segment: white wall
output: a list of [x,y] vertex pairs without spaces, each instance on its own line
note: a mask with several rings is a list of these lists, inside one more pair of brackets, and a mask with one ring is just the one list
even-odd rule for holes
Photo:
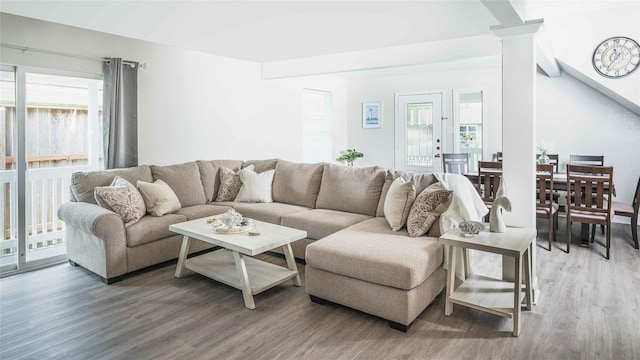
[[[617,195],[615,200],[631,203],[640,173],[640,117],[612,100],[565,73],[560,78],[550,78],[538,73],[537,136],[538,144],[542,141],[554,143],[551,152],[559,154],[561,170],[566,166],[570,154],[604,155],[605,165],[614,166],[614,179]],[[628,224],[628,218],[615,220],[625,220]]]
[[[170,164],[201,159],[261,159],[276,157],[297,161],[302,160],[302,88],[312,88],[334,92],[334,142],[340,146],[346,142],[344,123],[346,111],[346,80],[324,76],[262,81],[260,64],[190,51],[2,13],[0,20],[0,39],[2,43],[95,57],[117,57],[146,63],[148,68],[139,70],[138,100],[139,162],[143,164]],[[98,74],[102,73],[102,62],[0,48],[0,62],[5,64],[69,70]]]
[[619,6],[599,9],[594,11],[579,13],[570,13],[545,19],[545,23],[549,33],[554,35],[551,39],[554,50],[554,55],[559,59],[568,64],[600,83],[635,103],[640,105],[640,69],[622,79],[607,79],[597,74],[592,65],[592,55],[597,46],[605,39],[616,36],[625,36],[640,42],[640,2],[636,1],[618,2]]
[[[453,152],[454,133],[451,127],[453,120],[453,108],[452,93],[454,89],[485,89],[487,149],[485,154],[491,154],[501,150],[502,135],[501,130],[501,68],[496,66],[478,69],[442,70],[422,73],[353,77],[349,77],[348,106],[348,130],[347,147],[356,149],[364,153],[365,157],[356,161],[358,166],[377,165],[389,168],[394,168],[395,116],[395,93],[418,91],[436,91],[445,90],[446,97],[443,108],[448,119],[443,139],[444,145],[443,152]],[[362,129],[361,103],[372,101],[383,101],[383,129]]]

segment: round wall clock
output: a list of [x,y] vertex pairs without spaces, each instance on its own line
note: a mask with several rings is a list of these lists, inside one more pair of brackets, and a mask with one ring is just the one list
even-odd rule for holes
[[592,61],[595,70],[601,75],[607,78],[621,78],[630,74],[638,68],[640,63],[640,45],[632,39],[625,37],[612,37],[602,42],[595,50],[593,54]]

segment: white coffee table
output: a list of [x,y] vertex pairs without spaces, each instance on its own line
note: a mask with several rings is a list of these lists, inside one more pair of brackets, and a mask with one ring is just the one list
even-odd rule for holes
[[[255,304],[253,296],[288,280],[292,279],[295,286],[302,286],[290,243],[307,237],[307,232],[299,230],[255,220],[256,230],[261,234],[257,236],[251,236],[247,233],[233,234],[222,234],[214,232],[212,226],[206,222],[208,218],[203,218],[169,226],[169,230],[184,236],[176,270],[175,277],[180,278],[185,268],[241,290],[244,298],[245,306],[250,309],[255,309]],[[273,249],[281,246],[285,256],[288,268],[279,266],[250,257]],[[198,256],[187,259],[192,238],[213,244],[224,248]]]

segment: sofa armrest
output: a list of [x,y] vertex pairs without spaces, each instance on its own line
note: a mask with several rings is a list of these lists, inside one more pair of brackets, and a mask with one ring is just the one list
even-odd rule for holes
[[68,202],[61,205],[58,210],[58,217],[68,225],[76,228],[84,232],[93,234],[105,240],[109,238],[113,237],[114,233],[122,234],[121,238],[124,238],[124,224],[122,218],[115,213],[111,211],[94,204],[79,202]]
[[67,258],[74,263],[78,264],[102,277],[104,282],[109,283],[114,279],[128,272],[127,257],[127,243],[125,227],[121,217],[111,211],[94,204],[79,202],[69,202],[62,205],[58,210],[58,217],[66,223]]

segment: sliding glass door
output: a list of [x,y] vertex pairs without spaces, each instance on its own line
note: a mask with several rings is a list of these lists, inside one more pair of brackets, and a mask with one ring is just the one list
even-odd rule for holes
[[0,218],[0,229],[2,233],[0,240],[0,269],[16,268],[18,261],[18,251],[17,186],[16,153],[17,149],[16,109],[16,81],[14,67],[2,67],[0,71],[0,184],[1,188],[0,195],[0,204],[3,208],[3,214]]
[[[5,127],[12,130],[4,132],[5,142],[3,184],[5,188],[3,228],[5,232],[0,263],[3,272],[22,270],[64,259],[66,252],[64,236],[64,225],[57,217],[57,208],[69,199],[69,185],[72,172],[96,170],[102,167],[100,153],[100,125],[102,105],[102,81],[97,78],[88,78],[66,73],[54,73],[37,69],[18,69],[3,72],[3,93],[9,93],[13,84],[15,99],[13,103],[3,101]],[[14,82],[9,82],[12,74]]]

